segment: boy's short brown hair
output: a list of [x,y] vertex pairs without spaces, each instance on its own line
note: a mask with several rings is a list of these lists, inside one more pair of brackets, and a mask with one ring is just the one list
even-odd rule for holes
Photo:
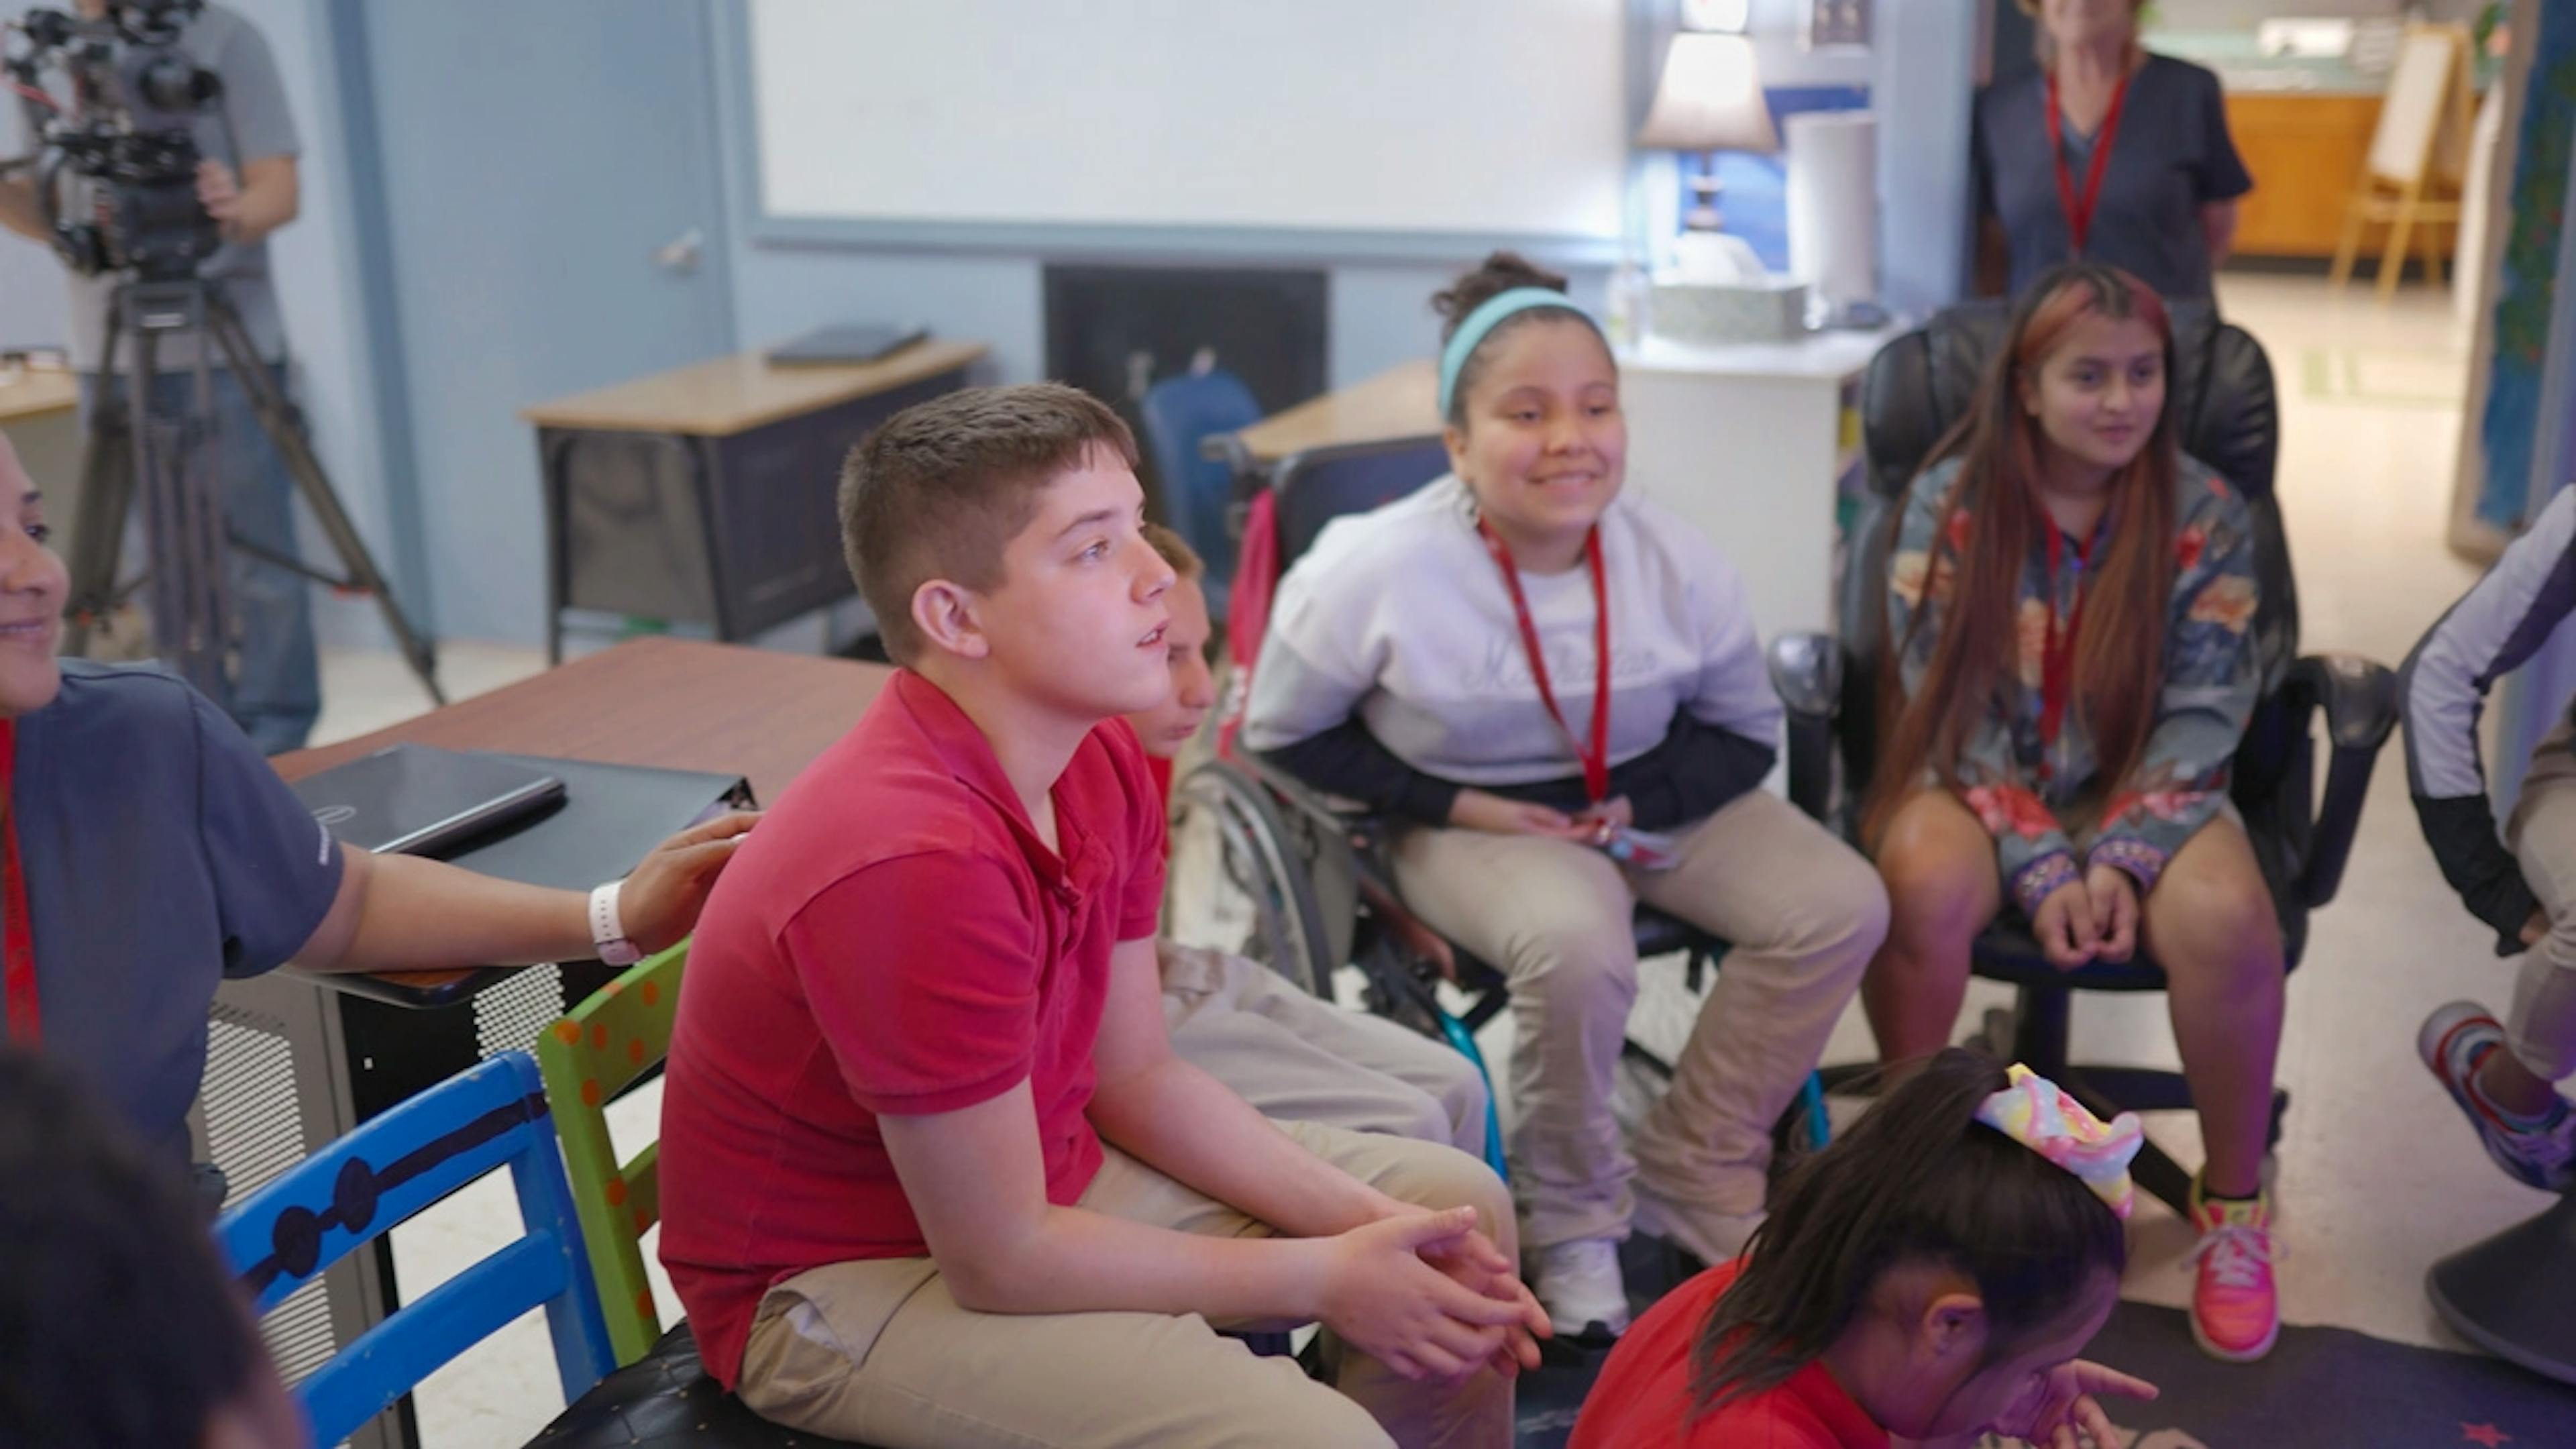
[[1165,525],[1149,521],[1143,525],[1142,532],[1146,540],[1182,580],[1197,582],[1203,577],[1205,570],[1204,562],[1187,541],[1175,530]]
[[1139,459],[1131,430],[1111,408],[1077,389],[1054,382],[962,390],[906,408],[869,433],[850,453],[842,469],[838,505],[846,560],[894,662],[912,663],[924,645],[910,612],[913,596],[925,582],[941,578],[983,593],[1002,585],[1004,548],[1033,518],[1041,488],[1081,464],[1091,449],[1104,446],[1132,470]]

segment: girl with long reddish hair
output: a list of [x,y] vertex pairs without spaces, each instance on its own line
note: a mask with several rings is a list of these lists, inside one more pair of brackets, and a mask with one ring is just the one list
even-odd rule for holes
[[2229,767],[2260,687],[2251,634],[2257,604],[2250,512],[2217,474],[2179,452],[2166,390],[2173,350],[2168,315],[2154,292],[2125,271],[2081,262],[2047,273],[2025,294],[1971,412],[1912,484],[1898,520],[1887,601],[1894,710],[1862,827],[1891,895],[1892,929],[1866,977],[1863,999],[1884,1060],[1895,1066],[1942,1048],[1962,1008],[1972,941],[2009,903],[2060,970],[2147,952],[2166,970],[2175,1035],[2202,1124],[2208,1163],[2194,1186],[2192,1218],[2201,1235],[2192,1317],[2196,1338],[2213,1355],[2242,1362],[2268,1353],[2279,1324],[2262,1168],[2283,1002],[2284,954],[2269,891],[2227,795]]

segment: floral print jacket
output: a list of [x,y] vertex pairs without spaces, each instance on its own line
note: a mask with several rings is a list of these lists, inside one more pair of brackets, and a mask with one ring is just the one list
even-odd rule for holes
[[[2017,700],[2009,712],[1991,712],[1964,743],[1955,776],[1959,793],[1996,840],[2001,876],[2014,901],[2027,913],[2093,863],[2127,871],[2144,895],[2176,850],[2218,810],[2226,794],[2229,767],[2259,692],[2259,670],[2250,639],[2257,603],[2251,515],[2242,498],[2209,469],[2186,456],[2177,472],[2175,576],[2163,650],[2163,683],[2136,773],[2121,782],[2098,781],[2094,746],[2079,715],[2069,711],[2053,744],[2044,740],[2042,678],[2055,588],[2055,618],[2072,619],[2083,580],[2074,539],[2059,551],[2067,563],[2053,580],[2044,538],[2025,563],[2019,599]],[[1909,699],[1930,665],[1955,559],[1975,526],[1965,508],[1941,517],[1961,464],[1952,458],[1919,475],[1908,492],[1890,567],[1890,639],[1904,645],[1899,681]],[[2098,821],[2082,854],[2059,813],[2079,801],[2101,803]],[[1913,616],[1928,598],[1931,613],[1917,630]]]

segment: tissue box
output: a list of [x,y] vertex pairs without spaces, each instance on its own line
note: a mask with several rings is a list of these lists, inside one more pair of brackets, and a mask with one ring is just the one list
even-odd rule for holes
[[1658,278],[1653,285],[1648,331],[1652,336],[1679,343],[1698,345],[1785,341],[1804,334],[1808,286],[1797,279],[1781,277],[1749,282],[1707,283]]

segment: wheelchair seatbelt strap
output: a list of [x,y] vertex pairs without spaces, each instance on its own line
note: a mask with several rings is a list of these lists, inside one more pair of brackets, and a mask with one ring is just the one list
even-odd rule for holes
[[1580,761],[1588,797],[1597,806],[1608,797],[1607,730],[1611,683],[1610,633],[1604,561],[1597,524],[1586,534],[1585,553],[1595,605],[1596,688],[1593,694],[1589,741],[1576,738],[1556,699],[1537,630],[1509,548],[1481,517],[1476,524],[1480,536],[1501,573],[1516,614],[1521,639],[1540,699]]
[[0,900],[0,909],[5,915],[5,980],[8,1038],[31,1048],[40,1042],[40,1013],[32,934],[15,818],[14,775],[16,758],[14,720],[0,719],[0,890],[5,890],[5,900]]

